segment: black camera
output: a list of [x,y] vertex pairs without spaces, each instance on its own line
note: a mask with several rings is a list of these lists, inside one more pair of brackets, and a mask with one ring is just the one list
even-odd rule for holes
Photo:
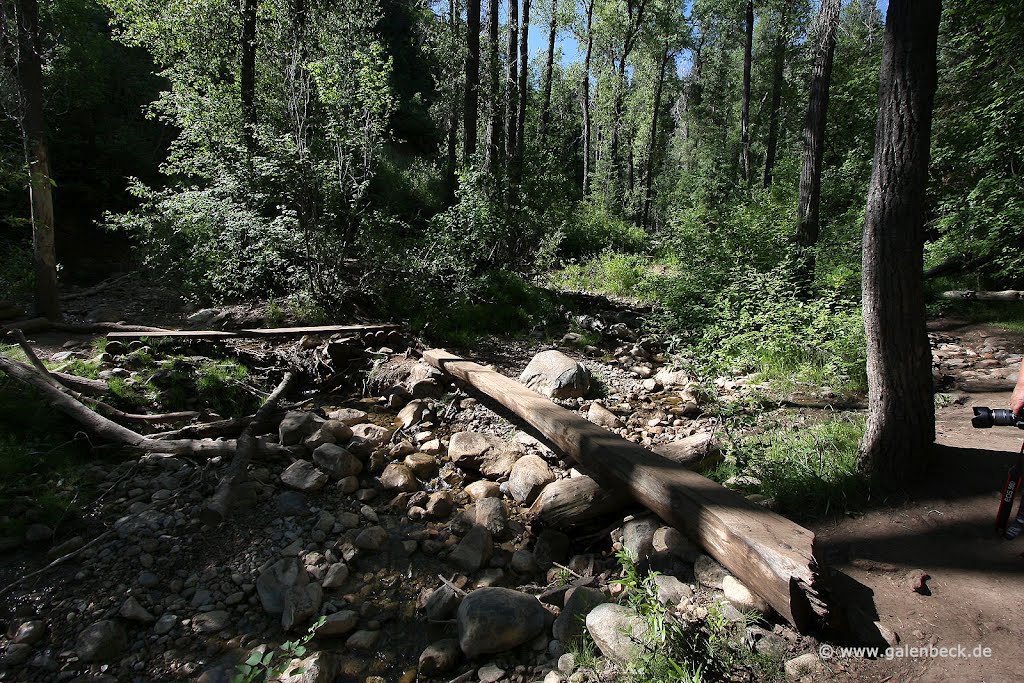
[[1014,426],[1024,430],[1024,414],[1019,418],[1009,409],[991,409],[987,407],[973,407],[974,416],[972,419],[972,426],[975,428],[990,428],[994,426]]

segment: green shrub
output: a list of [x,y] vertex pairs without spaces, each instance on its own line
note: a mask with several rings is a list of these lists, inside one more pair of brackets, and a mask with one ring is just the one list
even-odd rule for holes
[[579,203],[574,214],[567,218],[561,227],[562,239],[559,252],[565,257],[577,257],[598,254],[606,251],[639,252],[646,251],[649,247],[650,238],[642,228],[609,213],[605,207],[598,203],[585,201]]

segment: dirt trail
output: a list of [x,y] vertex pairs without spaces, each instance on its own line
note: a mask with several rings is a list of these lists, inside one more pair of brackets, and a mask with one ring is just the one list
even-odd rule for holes
[[[938,410],[936,458],[910,491],[910,502],[881,501],[863,516],[825,523],[815,528],[827,562],[870,589],[878,619],[897,633],[906,647],[965,647],[969,655],[978,646],[991,648],[991,656],[975,658],[926,656],[893,660],[830,659],[824,680],[855,681],[918,681],[932,683],[972,681],[999,683],[1021,680],[1019,656],[1024,647],[1024,537],[1009,542],[994,532],[994,519],[1007,470],[1017,458],[1024,432],[1013,428],[973,429],[970,423],[973,406],[1005,407],[1009,400],[1006,366],[1014,362],[1022,337],[986,327],[970,327],[953,332],[975,363],[967,362],[962,374],[957,363],[946,379],[956,386],[977,382],[990,372],[1000,392],[956,394],[958,402]],[[907,574],[921,569],[932,577],[928,584],[931,596],[913,592]],[[997,334],[1009,351],[1004,359],[986,358],[985,344]]]

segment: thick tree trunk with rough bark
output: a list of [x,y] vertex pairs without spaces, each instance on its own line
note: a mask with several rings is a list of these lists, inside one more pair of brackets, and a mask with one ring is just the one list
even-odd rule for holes
[[581,93],[583,121],[583,168],[582,189],[585,197],[589,194],[592,154],[592,123],[590,107],[590,67],[593,44],[592,23],[595,0],[591,0],[587,5],[587,18],[586,27],[587,45],[584,58]]
[[817,244],[819,236],[820,181],[829,89],[841,0],[823,0],[818,18],[815,60],[811,76],[809,101],[803,136],[803,156],[799,187],[798,217],[795,240],[802,253],[800,278],[808,287],[814,276],[813,246]]
[[880,483],[897,487],[909,480],[930,451],[935,433],[931,353],[927,335],[923,280],[924,207],[930,151],[931,120],[936,83],[936,47],[941,5],[930,0],[892,0],[888,7],[881,70],[873,172],[867,202],[863,241],[863,305],[867,345],[869,403],[866,429],[859,462]]
[[519,101],[518,76],[518,55],[519,51],[518,30],[518,0],[509,0],[506,87],[506,127],[505,152],[506,158],[510,163],[514,158],[517,145],[517,120]]
[[489,88],[487,143],[485,159],[485,167],[490,171],[496,170],[501,149],[502,131],[502,111],[500,99],[500,65],[498,44],[499,32],[499,0],[489,0],[488,23],[488,58]]
[[557,32],[557,22],[558,0],[552,0],[551,7],[548,41],[548,47],[544,73],[543,95],[539,131],[540,144],[544,144],[550,119],[550,106],[552,89],[553,65]]
[[[456,172],[457,168],[457,145],[459,118],[456,93],[452,92],[452,110],[449,114],[446,144],[446,177],[444,185],[446,198],[449,203],[454,203],[457,180]],[[451,32],[455,33],[458,26],[458,9],[456,0],[449,0],[449,19]]]
[[741,160],[745,180],[748,184],[751,180],[751,159],[749,125],[749,118],[751,83],[752,52],[754,21],[754,9],[753,0],[748,0],[746,4],[745,19],[745,33],[741,115]]
[[60,318],[60,308],[58,291],[54,233],[55,228],[50,170],[44,116],[44,98],[42,68],[42,44],[40,32],[37,0],[17,0],[16,9],[18,44],[16,66],[22,111],[21,123],[25,152],[30,172],[31,215],[33,231],[33,258],[35,282],[35,302],[38,315],[51,319]]
[[479,86],[480,50],[480,27],[481,5],[480,0],[469,0],[467,6],[467,42],[468,52],[466,62],[466,72],[464,98],[464,165],[471,165],[476,152],[477,141]]

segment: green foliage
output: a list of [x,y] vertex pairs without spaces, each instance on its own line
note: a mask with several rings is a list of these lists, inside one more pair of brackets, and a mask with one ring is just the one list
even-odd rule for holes
[[263,648],[254,649],[244,661],[236,666],[232,674],[231,683],[266,683],[285,675],[292,676],[301,675],[304,670],[302,666],[288,667],[292,661],[306,656],[309,651],[307,645],[315,636],[316,632],[326,621],[326,617],[320,617],[311,625],[306,634],[294,640],[288,641],[273,649]]
[[605,294],[641,300],[650,300],[653,294],[649,281],[652,277],[650,260],[642,256],[615,252],[604,252],[587,261],[580,263],[568,263],[561,269],[550,274],[547,280],[553,285],[566,290]]
[[760,428],[762,433],[734,441],[728,461],[711,476],[722,481],[736,474],[753,476],[761,481],[760,493],[776,500],[782,514],[801,519],[814,519],[858,510],[867,501],[868,481],[857,469],[857,454],[864,430],[864,419],[860,416],[838,414],[832,418],[819,423],[794,427],[782,422]]
[[610,213],[605,206],[589,201],[584,201],[579,203],[574,214],[563,224],[560,251],[563,257],[570,258],[599,254],[611,251],[618,252],[638,253],[646,250],[650,239],[643,229]]

